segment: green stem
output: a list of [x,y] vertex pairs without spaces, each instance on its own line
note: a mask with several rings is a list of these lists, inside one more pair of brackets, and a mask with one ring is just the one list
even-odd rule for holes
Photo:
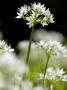
[[31,33],[30,38],[28,49],[26,60],[26,65],[28,63],[29,59],[30,52],[31,48],[32,38],[34,30],[35,25],[33,25]]
[[43,80],[43,82],[46,74],[47,69],[50,56],[48,54],[47,57],[48,55],[47,59],[45,68]]

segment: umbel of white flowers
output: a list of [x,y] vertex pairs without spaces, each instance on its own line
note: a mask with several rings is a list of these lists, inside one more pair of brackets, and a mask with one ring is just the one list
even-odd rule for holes
[[42,47],[46,54],[47,54],[51,56],[52,56],[61,57],[59,56],[67,57],[67,50],[65,46],[64,46],[59,42],[51,40],[47,41],[45,41],[41,40],[39,44],[38,42],[38,45],[41,49]]
[[40,4],[42,3],[36,3],[38,4],[34,3],[32,4],[30,5],[32,6],[29,6],[25,5],[18,9],[17,16],[16,18],[22,18],[28,21],[27,24],[28,26],[29,24],[29,28],[33,27],[34,25],[38,23],[42,24],[42,26],[48,25],[50,23],[54,23],[54,19],[53,14],[52,15],[49,9],[50,8],[46,9],[46,8],[43,3],[43,5]]
[[4,40],[0,40],[0,54],[7,53],[14,51],[14,49],[11,49],[11,47],[7,45],[5,41]]
[[[62,69],[58,68],[55,69],[51,67],[50,67],[48,68],[47,68],[45,76],[45,79],[54,80],[60,80],[65,82],[66,80],[67,82],[67,76],[66,72]],[[40,74],[39,75],[39,79],[43,79],[44,74],[42,73]]]

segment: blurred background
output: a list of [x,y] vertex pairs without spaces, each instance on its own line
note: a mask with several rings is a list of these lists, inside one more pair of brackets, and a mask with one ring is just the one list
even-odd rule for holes
[[[67,11],[66,6],[67,8],[66,1],[64,0],[28,0],[30,1],[26,0],[0,0],[0,39],[3,39],[7,41],[9,45],[10,43],[12,47],[15,48],[18,42],[24,40],[28,40],[30,35],[31,29],[30,30],[26,24],[26,22],[21,19],[19,20],[15,18],[17,15],[16,13],[18,8],[19,8],[24,4],[25,4],[29,5],[30,3],[37,2],[41,2],[43,5],[44,3],[47,8],[50,8],[51,13],[54,14],[55,19],[55,23],[54,24],[50,24],[46,27],[43,28],[46,29],[46,31],[51,32],[49,31],[53,31],[60,32],[66,39],[67,37]],[[37,25],[36,28],[37,29],[39,29],[43,27],[41,25]]]

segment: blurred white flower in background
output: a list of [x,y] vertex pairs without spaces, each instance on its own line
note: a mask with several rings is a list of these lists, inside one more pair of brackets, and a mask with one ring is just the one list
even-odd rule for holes
[[[67,76],[67,74],[64,73],[66,72],[62,69],[56,68],[57,69],[49,68],[48,68],[46,73],[45,78],[53,80],[58,79],[64,81],[64,76]],[[67,82],[67,79],[66,80]]]
[[4,45],[3,46],[2,48],[0,48],[1,49],[5,50],[4,51],[4,55],[1,51],[0,54],[1,52],[0,57],[0,90],[4,89],[7,90],[19,90],[20,89],[20,85],[19,85],[22,81],[23,83],[23,78],[24,74],[28,72],[29,69],[27,65],[23,62],[21,62],[21,60],[13,53],[15,52],[11,52],[14,50],[10,50],[10,53],[9,50],[10,49],[6,46],[5,47],[6,48],[8,48],[8,49],[4,49],[4,46],[6,44],[0,41],[0,46]]
[[[62,34],[55,32],[52,31],[48,33],[49,32],[40,31],[36,31],[34,34],[34,35],[33,39],[37,41],[41,41],[38,43],[32,42],[31,49],[30,60],[28,64],[25,63],[26,56],[28,47],[29,41],[25,41],[19,42],[18,46],[19,50],[21,50],[23,52],[21,56],[22,56],[21,58],[14,53],[14,49],[13,49],[9,46],[7,44],[4,40],[0,40],[0,86],[0,90],[50,90],[44,87],[48,87],[52,90],[54,89],[52,82],[50,83],[49,81],[48,86],[44,83],[38,81],[44,79],[45,82],[45,78],[47,80],[52,80],[50,81],[56,80],[67,81],[67,75],[65,71],[63,69],[50,67],[48,65],[48,68],[45,67],[45,61],[46,61],[49,54],[49,60],[50,58],[50,56],[55,56],[55,60],[57,56],[58,57],[67,57],[67,48],[63,46],[60,42],[63,42],[64,36],[63,38]],[[49,24],[50,23],[54,23],[54,18],[49,9],[49,7],[47,10],[44,4],[43,5],[40,3],[34,3],[29,6],[25,5],[18,9],[17,16],[16,18],[24,18],[22,19],[29,21],[25,24],[29,25],[29,29],[30,28],[36,25],[38,23],[43,25],[41,26],[45,26]],[[44,68],[47,68],[46,69],[45,76],[43,71],[45,71]],[[3,37],[1,35],[0,39]],[[54,59],[54,62],[56,65],[55,61]],[[43,51],[44,49],[44,53]],[[46,56],[47,54],[47,58]]]
[[52,42],[52,40],[46,41],[41,40],[39,44],[38,42],[38,46],[43,49],[46,54],[50,56],[60,57],[64,56],[62,57],[67,57],[67,48],[64,46],[59,42],[53,40]]
[[[29,44],[29,41],[25,40],[24,41],[20,41],[17,46],[17,48],[21,49],[19,50],[23,49],[27,49]],[[31,47],[33,49],[35,49],[37,46],[33,41]]]
[[51,15],[51,11],[50,13],[49,8],[47,10],[46,8],[43,3],[43,5],[40,3],[35,4],[37,3],[32,3],[34,4],[30,4],[32,5],[30,6],[25,5],[18,9],[17,16],[16,18],[22,18],[28,21],[27,25],[29,25],[29,29],[30,28],[37,24],[38,23],[42,24],[42,26],[45,26],[49,24],[50,23],[54,23],[54,18],[52,13]]
[[[45,79],[54,80],[56,80],[67,81],[67,76],[66,72],[62,69],[58,68],[48,67],[45,75]],[[39,75],[39,79],[38,77],[39,80],[43,79],[44,75],[45,74],[41,73]]]
[[13,52],[14,50],[15,49],[11,49],[11,47],[7,45],[7,44],[4,40],[0,40],[0,54]]
[[43,41],[53,40],[58,41],[62,43],[64,41],[64,37],[60,32],[50,31],[49,32],[43,29],[39,29],[35,31],[33,37],[34,40],[36,41],[45,40]]

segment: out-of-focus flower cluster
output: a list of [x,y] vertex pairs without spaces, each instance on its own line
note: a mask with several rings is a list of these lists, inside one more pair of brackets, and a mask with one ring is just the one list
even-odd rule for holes
[[65,58],[67,55],[67,50],[65,46],[64,46],[59,42],[52,40],[54,41],[50,40],[48,41],[43,42],[45,41],[40,41],[40,43],[38,43],[39,47],[44,49],[42,50],[46,50],[44,51],[47,55],[51,56],[60,57],[64,56]]
[[43,87],[38,85],[34,87],[32,82],[27,80],[24,80],[24,73],[25,75],[28,71],[29,70],[27,65],[26,65],[17,59],[17,57],[16,57],[12,54],[5,54],[4,56],[0,56],[0,90],[47,90],[43,88],[45,87]]
[[33,39],[36,41],[44,40],[45,41],[53,40],[63,43],[64,41],[64,35],[63,37],[62,33],[51,30],[51,31],[46,30],[41,28],[42,29],[36,29],[33,35]]
[[0,54],[7,53],[9,53],[15,50],[11,49],[11,47],[7,45],[5,41],[3,40],[2,42],[0,39]]
[[42,24],[42,26],[45,26],[49,24],[50,23],[54,23],[54,19],[53,14],[52,15],[49,9],[50,8],[46,9],[46,8],[43,3],[43,5],[40,4],[42,3],[36,3],[38,4],[34,3],[32,4],[30,5],[32,6],[29,6],[25,5],[18,9],[17,15],[19,15],[15,18],[22,18],[28,21],[27,25],[29,25],[29,28],[37,24],[38,23]]
[[[56,80],[67,81],[67,74],[64,73],[66,72],[62,69],[57,68],[55,69],[51,67],[49,67],[48,69],[47,67],[46,75],[45,73],[45,79],[54,80]],[[39,75],[39,79],[42,79],[44,76],[43,72],[42,74]]]
[[[10,47],[10,53],[9,50],[5,49],[4,48],[4,47],[6,43],[5,41],[0,41],[0,45],[2,46],[3,42],[5,42],[4,46],[1,48],[5,51],[2,52],[4,53],[0,52],[1,53],[0,56],[0,90],[49,90],[48,87],[47,88],[45,84],[43,87],[42,83],[40,84],[39,85],[39,80],[42,80],[44,76],[44,73],[42,72],[36,72],[35,70],[31,72],[32,69],[31,69],[32,67],[29,66],[25,64],[24,60],[21,60],[21,58],[17,57],[13,51],[13,48],[12,51]],[[63,69],[58,69],[60,68],[55,69],[51,67],[49,69],[48,67],[45,75],[44,81],[47,80],[52,80],[50,81],[55,80],[60,80],[64,82],[66,82],[67,80],[67,75]],[[36,51],[34,50],[39,51],[35,49],[38,49],[37,45],[33,43],[32,47],[33,51]],[[49,86],[50,90],[54,90],[51,88],[55,87],[52,85],[52,82]],[[57,42],[55,43],[51,42],[53,43],[51,44],[50,45],[51,48],[51,45],[55,45]],[[38,65],[34,67],[33,68],[34,68],[37,67],[38,69]],[[23,46],[27,45],[28,44],[24,44]],[[7,44],[7,48],[9,47]],[[7,50],[7,54],[6,52],[5,50]],[[37,65],[39,63],[38,61]],[[38,82],[37,83],[37,84],[34,83]],[[45,42],[44,45],[46,44]],[[30,77],[29,75],[30,72]],[[22,59],[24,59],[23,57]],[[36,81],[33,81],[34,80]]]
[[31,81],[25,80],[24,79],[24,75],[29,72],[29,70],[28,65],[27,65],[23,62],[14,54],[13,49],[9,48],[9,47],[6,43],[5,41],[0,41],[0,52],[1,50],[0,55],[0,90],[47,90],[43,88],[45,87],[43,87],[38,85],[34,87],[33,88],[33,83]]

